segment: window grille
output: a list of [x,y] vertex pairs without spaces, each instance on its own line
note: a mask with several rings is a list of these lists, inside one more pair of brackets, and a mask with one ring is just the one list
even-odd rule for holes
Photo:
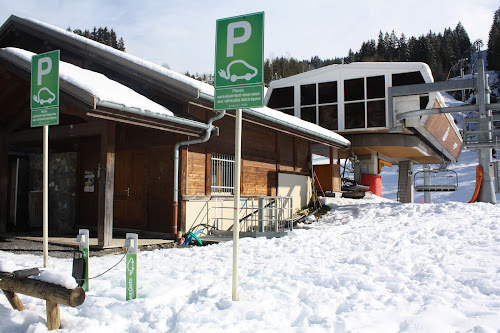
[[211,182],[211,194],[221,194],[232,195],[234,190],[234,165],[235,161],[234,156],[228,155],[223,154],[213,153],[211,159],[211,175],[212,173]]

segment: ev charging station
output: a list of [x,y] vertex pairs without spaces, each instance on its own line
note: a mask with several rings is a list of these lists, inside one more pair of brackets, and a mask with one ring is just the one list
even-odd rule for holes
[[89,283],[88,276],[89,268],[88,270],[89,262],[89,229],[79,229],[79,233],[77,236],[76,240],[79,245],[79,251],[75,255],[75,261],[79,260],[84,262],[79,264],[81,266],[78,270],[83,270],[82,278],[84,282],[83,283],[82,287],[86,292],[89,291]]
[[125,241],[126,253],[126,301],[137,298],[137,263],[138,243],[138,234],[134,233],[127,233]]

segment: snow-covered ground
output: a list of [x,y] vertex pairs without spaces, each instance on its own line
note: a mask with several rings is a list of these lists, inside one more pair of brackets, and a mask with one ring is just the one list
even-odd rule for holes
[[[460,190],[451,194],[434,195],[432,204],[401,204],[385,198],[372,197],[361,200],[327,199],[332,210],[318,221],[295,230],[291,236],[277,239],[244,239],[240,240],[239,301],[231,301],[232,242],[202,247],[167,249],[138,253],[138,299],[125,302],[125,262],[98,279],[91,280],[84,304],[76,308],[61,306],[62,332],[245,332],[500,332],[500,205],[482,203],[466,204],[472,194],[475,162],[474,152],[465,151],[456,169],[460,177]],[[27,310],[20,312],[13,310],[5,297],[0,297],[0,332],[45,332],[45,301],[19,295]],[[20,255],[0,251],[0,266],[41,267],[43,260],[40,256]],[[121,254],[90,258],[90,276],[103,272],[121,259]],[[71,274],[72,260],[50,258],[51,269],[66,276]],[[384,169],[384,182],[388,185],[397,172],[396,167]]]

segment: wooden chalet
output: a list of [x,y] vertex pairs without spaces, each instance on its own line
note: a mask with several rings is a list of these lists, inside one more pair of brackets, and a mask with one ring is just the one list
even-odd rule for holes
[[[60,76],[60,123],[49,128],[49,229],[51,234],[75,232],[78,227],[97,231],[99,246],[106,247],[110,245],[114,230],[121,229],[153,233],[175,240],[177,231],[186,232],[203,209],[200,203],[231,195],[231,182],[224,182],[231,174],[230,160],[234,152],[234,113],[218,114],[213,111],[213,87],[125,53],[38,21],[12,16],[0,27],[0,232],[34,230],[41,226],[41,170],[42,127],[30,128],[30,56],[58,49],[61,57]],[[349,141],[331,131],[272,109],[258,108],[244,110],[241,190],[242,196],[294,196],[295,209],[309,204],[311,190],[311,148],[313,144],[324,146],[331,156],[339,156],[339,151],[349,148]],[[178,169],[175,164],[176,149],[180,149]],[[220,159],[230,164],[213,164]],[[175,185],[178,178],[178,192]]]

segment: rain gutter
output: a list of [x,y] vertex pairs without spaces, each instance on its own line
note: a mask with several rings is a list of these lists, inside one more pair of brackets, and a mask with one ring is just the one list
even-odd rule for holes
[[212,130],[212,125],[192,120],[174,116],[164,115],[147,110],[143,110],[139,108],[133,107],[128,107],[122,104],[96,99],[95,105],[98,106],[115,109],[121,111],[127,112],[143,116],[145,116],[174,123],[191,127],[207,131],[208,129]]
[[217,113],[209,119],[207,124],[208,128],[206,129],[205,136],[199,139],[177,142],[174,147],[174,168],[173,172],[174,176],[173,211],[173,226],[174,240],[177,236],[178,220],[178,208],[179,186],[179,151],[181,146],[198,144],[206,142],[210,139],[212,131],[217,127],[212,125],[213,122],[222,118],[225,116],[226,112],[225,110],[220,111],[222,112]]

